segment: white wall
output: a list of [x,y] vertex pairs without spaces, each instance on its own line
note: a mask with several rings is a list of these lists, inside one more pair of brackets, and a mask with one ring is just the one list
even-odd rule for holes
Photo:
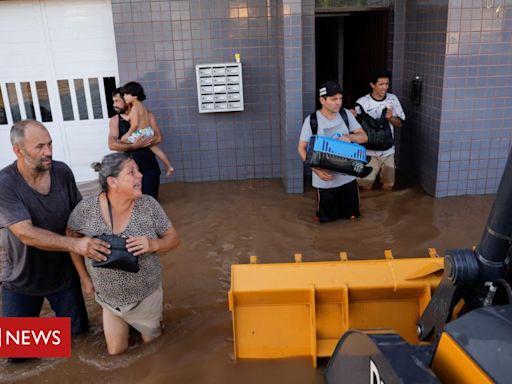
[[[16,120],[33,117],[42,122],[39,100],[45,99],[37,92],[36,84],[46,84],[52,119],[42,123],[50,130],[54,143],[54,159],[65,161],[70,165],[78,182],[97,178],[89,165],[107,153],[108,118],[103,78],[108,77],[118,78],[118,71],[111,6],[110,0],[42,0],[38,1],[0,1],[0,90],[2,94],[0,106],[4,105],[6,121],[2,121],[3,114],[0,107],[0,169],[14,160],[8,135],[11,126]],[[74,89],[76,78],[83,82],[83,90]],[[59,89],[58,80],[63,80],[67,87]],[[90,88],[89,79],[100,85]],[[66,97],[70,102],[61,103],[61,96]],[[31,104],[36,115],[31,116]],[[98,106],[93,114],[93,104]]]

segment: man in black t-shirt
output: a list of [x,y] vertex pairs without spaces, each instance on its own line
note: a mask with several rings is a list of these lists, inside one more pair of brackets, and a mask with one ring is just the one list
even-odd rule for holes
[[73,266],[69,252],[73,252],[97,260],[106,260],[102,253],[109,254],[109,244],[100,240],[87,237],[66,237],[67,220],[71,211],[81,199],[72,172],[66,164],[52,160],[52,140],[47,129],[40,123],[34,120],[22,120],[13,125],[10,132],[11,143],[17,160],[0,171],[0,229],[1,247],[0,251],[2,291],[2,317],[38,317],[45,297],[58,317],[71,317],[71,334],[79,334],[88,330],[89,323],[77,273]]
[[139,169],[143,176],[142,183],[142,193],[150,195],[157,200],[160,181],[160,167],[153,152],[150,150],[150,146],[161,143],[161,133],[154,116],[150,111],[148,111],[149,123],[154,132],[153,138],[141,138],[134,143],[123,143],[118,140],[130,129],[130,122],[124,119],[128,113],[128,107],[121,95],[121,88],[117,88],[112,95],[114,109],[118,114],[109,119],[109,130],[108,145],[111,150],[120,152],[124,152],[134,159]]

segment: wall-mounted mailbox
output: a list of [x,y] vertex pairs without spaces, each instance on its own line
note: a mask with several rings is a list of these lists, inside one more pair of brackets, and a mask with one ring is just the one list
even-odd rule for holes
[[244,111],[242,75],[241,63],[233,63],[203,64],[196,65],[196,74],[199,112],[203,113],[219,112]]

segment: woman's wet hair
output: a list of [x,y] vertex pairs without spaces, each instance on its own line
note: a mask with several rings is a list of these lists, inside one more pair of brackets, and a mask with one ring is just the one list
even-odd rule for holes
[[124,94],[128,94],[137,97],[138,101],[142,101],[146,99],[143,88],[140,83],[136,82],[129,82],[122,87],[121,88],[121,96],[124,96]]
[[99,175],[99,183],[102,191],[107,193],[108,187],[107,178],[110,176],[117,177],[121,171],[126,161],[131,159],[131,157],[123,153],[118,152],[112,153],[105,156],[104,157],[101,162],[95,162],[90,165]]

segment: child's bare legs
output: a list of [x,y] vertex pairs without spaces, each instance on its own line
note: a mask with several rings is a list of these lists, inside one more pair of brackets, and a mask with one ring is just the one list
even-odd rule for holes
[[151,151],[160,159],[165,166],[166,168],[166,176],[170,176],[174,171],[174,169],[171,164],[165,153],[158,147],[158,146],[154,145],[150,147]]

